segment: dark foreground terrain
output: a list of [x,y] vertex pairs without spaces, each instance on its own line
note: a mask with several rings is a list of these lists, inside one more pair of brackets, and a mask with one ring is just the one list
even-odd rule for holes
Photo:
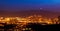
[[[26,25],[26,28],[31,28],[31,30],[36,31],[59,31],[60,29],[60,24],[56,24],[48,25],[42,25],[38,23],[30,23]],[[7,31],[7,29],[12,29],[12,28],[17,26],[13,24],[12,24],[8,25],[0,26],[0,29],[4,29],[4,31]],[[31,31],[29,30],[24,30],[27,31]]]
[[25,27],[30,28],[32,28],[32,30],[37,31],[59,31],[60,29],[60,24],[57,24],[47,25],[35,24],[29,23],[31,24],[29,24]]

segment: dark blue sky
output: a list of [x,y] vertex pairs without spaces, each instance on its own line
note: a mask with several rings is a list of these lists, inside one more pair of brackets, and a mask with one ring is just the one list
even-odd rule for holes
[[24,10],[40,10],[41,7],[44,11],[45,10],[57,12],[60,12],[60,0],[0,0],[0,10],[6,11],[4,10],[9,11],[17,11],[21,10],[19,11]]

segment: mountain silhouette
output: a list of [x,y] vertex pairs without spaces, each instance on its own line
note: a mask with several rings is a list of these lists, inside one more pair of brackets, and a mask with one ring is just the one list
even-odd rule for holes
[[60,14],[56,12],[52,12],[47,10],[48,11],[44,10],[27,10],[23,11],[12,11],[14,12],[10,11],[0,11],[0,16],[28,16],[36,14],[37,15],[41,15],[47,17],[55,17],[59,15],[60,15]]

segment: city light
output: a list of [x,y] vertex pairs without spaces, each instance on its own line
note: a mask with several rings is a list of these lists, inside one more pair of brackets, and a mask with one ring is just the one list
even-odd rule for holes
[[[42,23],[51,24],[57,24],[58,22],[59,25],[60,21],[59,23],[58,18],[54,18],[53,20],[50,18],[44,18],[40,15],[41,16],[37,15],[39,16],[35,15],[31,15],[33,16],[23,17],[25,18],[19,17],[7,17],[3,18],[5,17],[0,17],[0,22],[4,23],[3,22],[5,23],[6,22],[12,23],[10,22],[15,23],[21,22],[22,24],[23,22],[26,23]],[[57,23],[56,23],[56,22],[57,22]]]
[[23,30],[31,30],[31,28],[26,28],[26,24],[27,25],[30,23],[36,24],[35,23],[37,24],[38,23],[42,25],[47,25],[56,24],[60,24],[58,16],[57,18],[52,18],[54,19],[50,18],[44,17],[40,15],[30,15],[32,16],[22,17],[0,17],[0,26],[5,26],[1,24],[6,24],[4,25],[8,24],[6,25],[10,24],[14,24],[18,26],[14,27],[15,31],[21,30],[25,31]]

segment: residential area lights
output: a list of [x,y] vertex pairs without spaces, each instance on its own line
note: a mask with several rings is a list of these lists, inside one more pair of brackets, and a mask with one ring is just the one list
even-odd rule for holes
[[60,24],[60,21],[59,23],[58,18],[53,19],[47,18],[42,18],[42,16],[30,16],[28,17],[23,17],[25,18],[19,17],[0,17],[0,23],[11,23],[15,24],[18,23],[16,24],[21,23],[38,23],[45,24],[43,23],[48,24]]

